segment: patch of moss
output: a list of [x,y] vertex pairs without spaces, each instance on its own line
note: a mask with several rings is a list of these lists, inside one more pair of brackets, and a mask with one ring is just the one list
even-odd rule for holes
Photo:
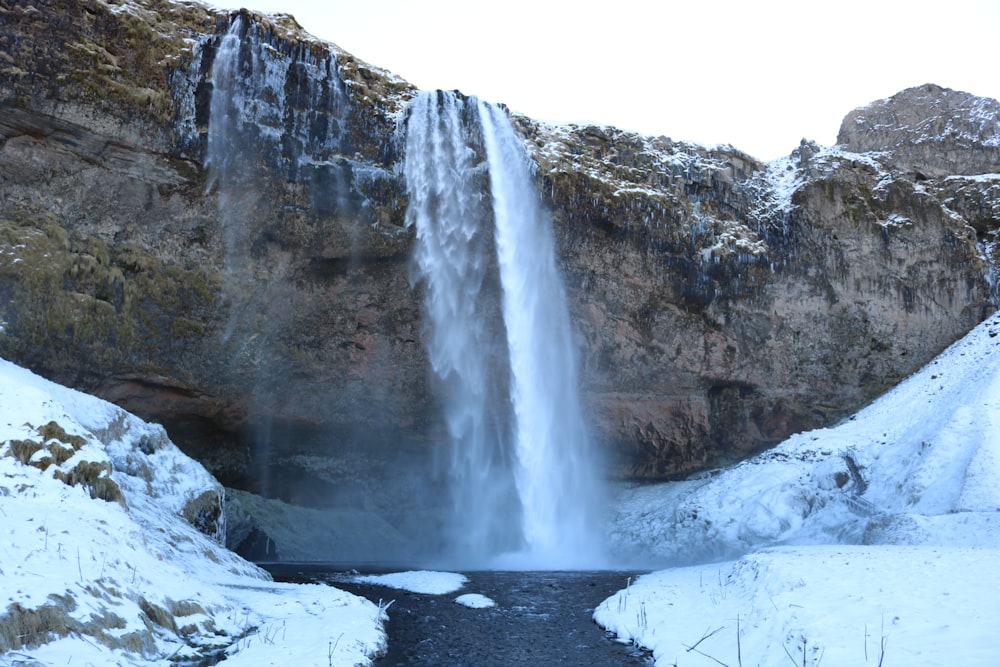
[[58,443],[48,443],[47,448],[51,455],[51,463],[54,463],[60,466],[72,457],[76,450],[71,447],[65,447]]
[[184,346],[180,339],[205,335],[213,318],[217,318],[221,280],[215,267],[184,266],[167,263],[133,244],[110,249],[99,237],[81,232],[69,233],[51,214],[17,211],[0,218],[0,297],[0,318],[5,324],[5,335],[0,338],[0,354],[52,374],[77,373],[80,367],[148,370]]
[[206,615],[205,609],[198,603],[192,600],[182,600],[173,603],[171,606],[171,610],[174,616],[179,617],[184,617],[197,614]]
[[150,602],[144,597],[140,597],[138,604],[143,614],[143,619],[147,626],[152,630],[154,625],[166,629],[176,633],[177,629],[173,615],[165,608]]
[[0,653],[16,650],[31,649],[69,635],[82,635],[92,637],[102,645],[136,654],[149,653],[155,645],[150,632],[133,632],[122,635],[107,632],[121,630],[127,627],[127,620],[107,608],[92,612],[88,620],[84,621],[73,617],[72,613],[77,607],[76,601],[69,595],[53,595],[49,596],[48,603],[33,609],[28,608],[18,603],[12,603],[0,617]]
[[0,653],[26,648],[33,648],[70,634],[74,621],[70,616],[73,607],[64,602],[57,600],[52,604],[46,604],[34,609],[27,608],[18,603],[10,604],[4,614],[0,615]]
[[222,500],[220,494],[212,490],[204,492],[197,497],[188,501],[183,508],[182,514],[186,521],[204,534],[214,538],[221,533],[221,522],[223,515]]
[[205,326],[201,323],[182,317],[177,317],[171,324],[171,333],[174,337],[195,336],[203,336],[205,333]]
[[19,67],[33,73],[28,77],[9,75],[7,79],[16,98],[29,107],[32,99],[46,96],[61,100],[85,103],[133,125],[139,124],[155,132],[168,128],[176,111],[169,93],[168,74],[172,66],[190,54],[192,42],[189,37],[192,32],[214,32],[214,16],[207,8],[196,3],[161,3],[151,0],[131,3],[128,11],[121,11],[111,3],[72,0],[56,3],[29,0],[26,6],[14,7],[13,11],[0,13],[0,32],[0,46]]
[[[41,442],[29,439],[21,440],[13,440],[9,442],[9,454],[23,464],[32,466],[41,470],[45,470],[52,464],[60,466],[71,458],[87,441],[81,436],[68,434],[57,422],[52,421],[36,429],[41,437]],[[37,452],[44,452],[44,456],[36,457]]]

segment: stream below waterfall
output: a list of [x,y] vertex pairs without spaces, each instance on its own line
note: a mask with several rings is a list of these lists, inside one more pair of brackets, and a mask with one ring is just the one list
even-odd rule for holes
[[[469,582],[458,592],[440,595],[421,594],[369,583],[350,582],[343,572],[321,564],[281,563],[262,565],[279,581],[328,583],[383,605],[392,601],[387,613],[388,654],[374,662],[375,666],[498,667],[513,665],[584,665],[591,667],[653,664],[648,653],[613,640],[592,619],[593,609],[637,576],[635,572],[599,571],[578,571],[560,572],[484,571],[462,572]],[[463,593],[480,593],[496,602],[495,608],[472,609],[454,602]]]

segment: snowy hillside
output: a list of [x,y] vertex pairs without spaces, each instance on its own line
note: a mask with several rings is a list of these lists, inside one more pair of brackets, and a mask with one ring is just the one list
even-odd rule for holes
[[995,634],[1000,615],[1000,498],[1000,316],[995,314],[914,376],[837,427],[804,433],[743,464],[684,482],[630,489],[621,496],[613,537],[620,548],[652,554],[661,565],[716,561],[710,565],[681,567],[644,576],[595,610],[595,619],[624,639],[653,649],[658,665],[877,665],[997,665]]
[[355,665],[384,650],[383,610],[362,599],[327,586],[275,584],[267,574],[223,548],[222,488],[201,466],[182,454],[168,439],[162,427],[145,422],[100,399],[58,386],[0,359],[0,660],[3,664],[164,665],[208,655],[231,655],[225,664]]

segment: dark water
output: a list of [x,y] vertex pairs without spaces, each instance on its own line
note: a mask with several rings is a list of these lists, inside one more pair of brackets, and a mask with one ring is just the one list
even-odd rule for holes
[[[593,667],[652,664],[648,654],[613,640],[591,619],[594,608],[626,585],[629,577],[635,578],[635,572],[527,572],[479,571],[462,573],[470,580],[461,590],[445,595],[419,594],[376,585],[346,582],[344,575],[322,565],[275,564],[263,566],[279,581],[326,582],[379,603],[393,601],[388,610],[388,654],[374,663],[378,666],[497,667],[512,665],[567,665]],[[453,602],[457,596],[466,593],[479,593],[496,601],[496,608],[471,609]]]

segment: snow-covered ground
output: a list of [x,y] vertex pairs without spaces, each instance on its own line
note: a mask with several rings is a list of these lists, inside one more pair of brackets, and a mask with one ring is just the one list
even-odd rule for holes
[[223,489],[201,466],[182,454],[168,439],[162,427],[149,424],[97,398],[59,386],[0,359],[0,665],[176,665],[208,654],[227,655],[226,665],[364,665],[385,648],[384,610],[363,599],[328,586],[274,583],[266,573],[220,546],[225,520],[220,510]]
[[994,315],[901,385],[838,426],[796,435],[772,450],[739,465],[682,482],[626,489],[618,501],[613,540],[620,549],[652,554],[655,562],[679,566],[644,576],[598,606],[594,619],[621,638],[652,649],[657,665],[825,665],[990,666],[999,664],[1000,590],[1000,316]]

